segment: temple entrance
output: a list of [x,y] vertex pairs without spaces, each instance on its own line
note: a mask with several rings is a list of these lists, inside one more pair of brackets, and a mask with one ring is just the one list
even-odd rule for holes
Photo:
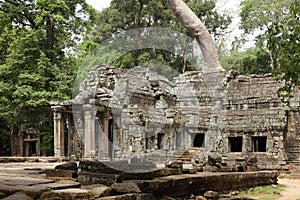
[[38,154],[37,149],[38,151],[37,144],[38,146],[37,142],[39,141],[35,140],[24,140],[24,156],[37,156]]

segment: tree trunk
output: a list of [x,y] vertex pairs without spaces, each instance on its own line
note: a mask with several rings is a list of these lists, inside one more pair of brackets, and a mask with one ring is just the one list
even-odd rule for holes
[[222,67],[219,61],[218,56],[217,50],[214,43],[212,38],[209,32],[205,26],[192,10],[181,0],[168,0],[169,5],[171,9],[177,18],[185,28],[187,28],[193,35],[196,39],[201,49],[203,55],[204,61],[204,72],[216,72],[225,71]]

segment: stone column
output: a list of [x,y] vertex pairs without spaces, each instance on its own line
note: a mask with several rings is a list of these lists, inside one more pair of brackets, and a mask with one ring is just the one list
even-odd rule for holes
[[55,157],[59,157],[63,156],[64,150],[64,121],[62,111],[63,113],[63,107],[61,106],[52,106],[51,108],[53,112],[54,118],[54,153]]
[[99,147],[100,149],[100,157],[99,155],[100,160],[110,160],[109,153],[109,140],[108,136],[109,132],[109,123],[110,115],[107,113],[106,112],[103,116],[103,119],[101,119],[103,124],[103,130],[101,127],[100,130],[99,134],[100,140],[98,149]]
[[96,110],[90,105],[85,105],[83,106],[84,112],[84,147],[85,145],[84,156],[86,158],[94,158],[96,153],[95,150],[96,145],[95,136],[95,122]]

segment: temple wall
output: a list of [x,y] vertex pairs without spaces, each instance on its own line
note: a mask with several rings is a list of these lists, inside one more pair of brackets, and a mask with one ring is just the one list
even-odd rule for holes
[[[93,156],[100,160],[119,159],[127,159],[134,155],[146,157],[153,160],[159,160],[164,157],[169,158],[180,157],[184,151],[188,150],[196,157],[202,156],[205,152],[216,151],[230,158],[237,158],[255,151],[259,160],[259,168],[264,169],[279,169],[289,161],[300,161],[299,155],[300,149],[300,114],[299,110],[300,96],[299,88],[295,88],[293,92],[294,97],[286,104],[277,95],[277,91],[284,83],[274,81],[271,75],[259,76],[238,76],[234,72],[222,73],[213,73],[202,75],[198,72],[190,72],[183,74],[171,81],[155,73],[143,68],[138,68],[134,71],[124,71],[110,66],[102,65],[92,70],[85,81],[81,85],[78,96],[73,100],[73,105],[85,107],[92,106],[97,116],[94,126],[99,128],[92,131],[85,129],[83,135],[89,132],[94,133],[95,141],[84,142],[83,149],[90,149],[85,154],[92,152]],[[91,127],[92,123],[88,122],[84,119],[80,119]]]

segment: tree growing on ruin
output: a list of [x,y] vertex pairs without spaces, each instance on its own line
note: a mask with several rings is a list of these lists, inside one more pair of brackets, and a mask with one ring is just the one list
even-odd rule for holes
[[[109,8],[105,9],[99,14],[95,28],[87,35],[87,39],[83,45],[89,48],[91,44],[90,41],[100,44],[107,39],[127,31],[128,30],[137,29],[145,27],[162,27],[183,33],[189,36],[193,36],[190,32],[183,27],[174,15],[168,5],[168,0],[151,0],[147,1],[141,0],[137,1],[133,0],[113,0]],[[195,70],[194,66],[187,62],[186,57],[193,53],[188,43],[186,45],[181,42],[182,49],[177,49],[180,54],[175,55],[170,52],[157,49],[142,49],[127,53],[121,56],[112,63],[115,67],[128,68],[147,63],[158,63],[170,66],[174,69],[181,73],[190,70]],[[198,1],[186,0],[187,5],[191,8],[197,17],[201,19],[201,21],[205,23],[207,28],[213,36],[214,41],[218,41],[225,33],[225,31],[231,22],[231,18],[229,15],[219,13],[216,9],[216,0]],[[137,37],[137,43],[141,46],[139,38]],[[137,32],[137,36],[142,33]]]
[[217,50],[213,40],[208,30],[203,23],[189,7],[181,0],[168,0],[171,9],[177,18],[181,23],[181,24],[189,30],[196,39],[201,49],[204,59],[204,65],[207,69],[205,70],[214,71],[224,71],[224,70],[220,63]]

